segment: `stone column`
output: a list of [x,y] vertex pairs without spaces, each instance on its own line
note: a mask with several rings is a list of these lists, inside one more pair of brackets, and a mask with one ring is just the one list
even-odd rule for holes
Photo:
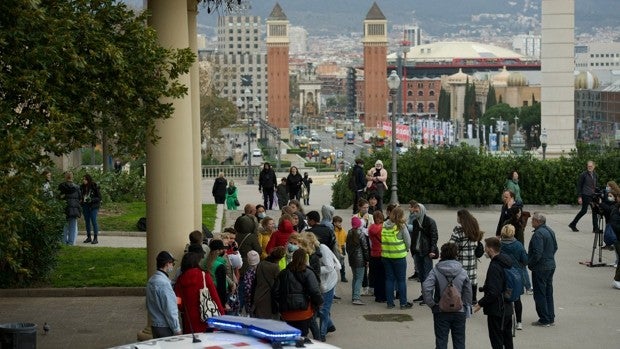
[[542,9],[541,69],[542,73],[541,94],[541,127],[547,130],[548,140],[547,155],[557,155],[575,148],[574,128],[574,0],[542,0]]
[[194,172],[193,181],[194,203],[194,229],[202,231],[202,187],[201,150],[201,138],[202,132],[200,120],[200,103],[199,80],[199,69],[198,60],[197,37],[197,0],[187,0],[188,27],[189,39],[189,46],[196,55],[196,60],[190,70],[190,74],[191,84],[190,88],[192,115],[192,141]]
[[[189,234],[194,228],[194,189],[193,180],[194,174],[192,136],[192,112],[191,93],[179,99],[162,98],[163,103],[172,103],[175,112],[169,119],[157,121],[156,127],[159,138],[156,144],[147,143],[147,161],[148,171],[146,187],[147,217],[147,252],[148,276],[152,275],[156,268],[156,257],[160,250],[169,250],[179,261],[182,257],[183,249]],[[185,48],[189,47],[187,0],[148,0],[148,8],[152,14],[148,24],[157,30],[159,43],[166,48]],[[179,77],[180,83],[190,87],[190,74]],[[148,338],[150,333],[138,333],[138,339]],[[149,326],[146,330],[151,331]]]

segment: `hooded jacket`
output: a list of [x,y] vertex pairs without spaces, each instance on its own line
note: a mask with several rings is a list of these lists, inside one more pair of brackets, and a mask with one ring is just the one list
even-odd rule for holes
[[272,191],[277,185],[277,178],[275,173],[271,166],[266,166],[266,168],[264,167],[261,171],[259,175],[259,190],[265,189],[266,190]]
[[333,206],[327,205],[322,205],[321,210],[321,214],[322,218],[320,222],[320,224],[322,224],[328,227],[333,231],[334,229],[333,222],[333,217],[335,213],[335,209]]
[[250,216],[244,215],[246,216],[240,216],[235,222],[234,227],[236,231],[236,235],[235,240],[239,247],[239,252],[242,258],[243,264],[240,270],[240,275],[242,276],[249,265],[247,258],[247,253],[251,250],[255,250],[260,256],[262,249],[258,240],[258,236],[254,233],[256,225],[255,221]]
[[294,231],[293,226],[291,222],[287,220],[283,220],[279,227],[277,231],[272,234],[268,244],[267,245],[267,253],[271,253],[274,248],[280,246],[286,246],[289,237]]
[[512,265],[511,257],[501,253],[492,258],[487,271],[486,278],[482,291],[485,295],[477,302],[483,309],[485,315],[498,316],[509,316],[512,312],[512,303],[504,300],[503,293],[505,286],[505,281],[504,268],[510,268]]
[[75,183],[67,181],[59,184],[58,189],[60,193],[60,199],[66,200],[65,213],[67,219],[82,217],[81,216],[81,208],[80,204],[81,192],[79,186]]
[[320,244],[319,248],[321,253],[320,266],[320,285],[322,293],[325,293],[333,289],[336,285],[338,281],[339,272],[342,267],[338,259],[332,251],[325,244]]
[[[461,299],[464,306],[459,312],[464,312],[466,307],[470,307],[472,302],[472,292],[471,283],[467,275],[460,262],[453,260],[440,260],[437,264],[430,272],[427,278],[422,285],[422,293],[426,304],[432,309],[433,313],[441,312],[438,305],[442,293],[448,284],[448,278],[452,279],[452,283],[461,294]],[[438,272],[442,275],[437,275]]]
[[437,256],[439,255],[437,246],[438,236],[437,226],[435,220],[426,215],[426,209],[424,205],[420,204],[419,203],[420,211],[419,215],[416,220],[411,214],[408,221],[412,223],[406,227],[409,229],[411,241],[412,250],[416,253],[426,256],[432,252]]

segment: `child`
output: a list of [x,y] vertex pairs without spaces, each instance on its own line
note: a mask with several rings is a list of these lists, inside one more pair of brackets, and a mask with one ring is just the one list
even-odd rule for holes
[[352,229],[349,230],[346,240],[346,249],[348,256],[349,264],[352,270],[353,277],[352,284],[352,304],[357,305],[366,305],[361,300],[361,291],[365,268],[369,260],[369,255],[368,246],[365,238],[362,234],[360,229],[362,225],[362,221],[358,216],[354,216],[351,220]]
[[345,275],[344,260],[344,256],[346,255],[346,251],[345,246],[347,233],[342,226],[342,218],[339,216],[334,216],[333,218],[334,232],[336,237],[337,245],[338,252],[340,252],[339,257],[339,261],[342,266],[340,270],[341,282],[345,283],[348,282]]
[[261,260],[266,258],[268,255],[267,250],[267,246],[272,234],[275,230],[275,222],[272,217],[265,216],[261,221],[258,230],[259,243],[262,249]]
[[277,185],[276,190],[276,194],[278,202],[278,206],[282,209],[284,207],[288,204],[288,194],[286,182],[287,182],[286,177],[282,177],[281,179],[281,183]]
[[243,303],[242,307],[245,311],[248,316],[252,314],[254,305],[253,303],[255,287],[256,275],[256,270],[257,266],[260,261],[260,257],[258,253],[254,250],[250,250],[247,254],[248,264],[249,266],[246,270],[244,274],[240,283],[240,291],[243,295]]

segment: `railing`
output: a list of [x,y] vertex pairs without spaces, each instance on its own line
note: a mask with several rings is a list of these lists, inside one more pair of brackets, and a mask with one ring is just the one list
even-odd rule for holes
[[[248,177],[248,165],[202,165],[202,178],[217,178],[220,172],[223,172],[226,178],[235,178],[239,179]],[[252,175],[257,176],[260,171],[260,166],[252,166]]]

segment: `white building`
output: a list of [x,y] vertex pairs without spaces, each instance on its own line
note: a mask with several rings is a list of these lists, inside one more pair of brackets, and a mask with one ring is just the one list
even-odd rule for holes
[[596,43],[588,43],[583,50],[583,46],[575,55],[575,70],[585,71],[585,70],[593,72],[599,79],[600,83],[604,86],[609,85],[620,78],[620,42],[600,42]]

